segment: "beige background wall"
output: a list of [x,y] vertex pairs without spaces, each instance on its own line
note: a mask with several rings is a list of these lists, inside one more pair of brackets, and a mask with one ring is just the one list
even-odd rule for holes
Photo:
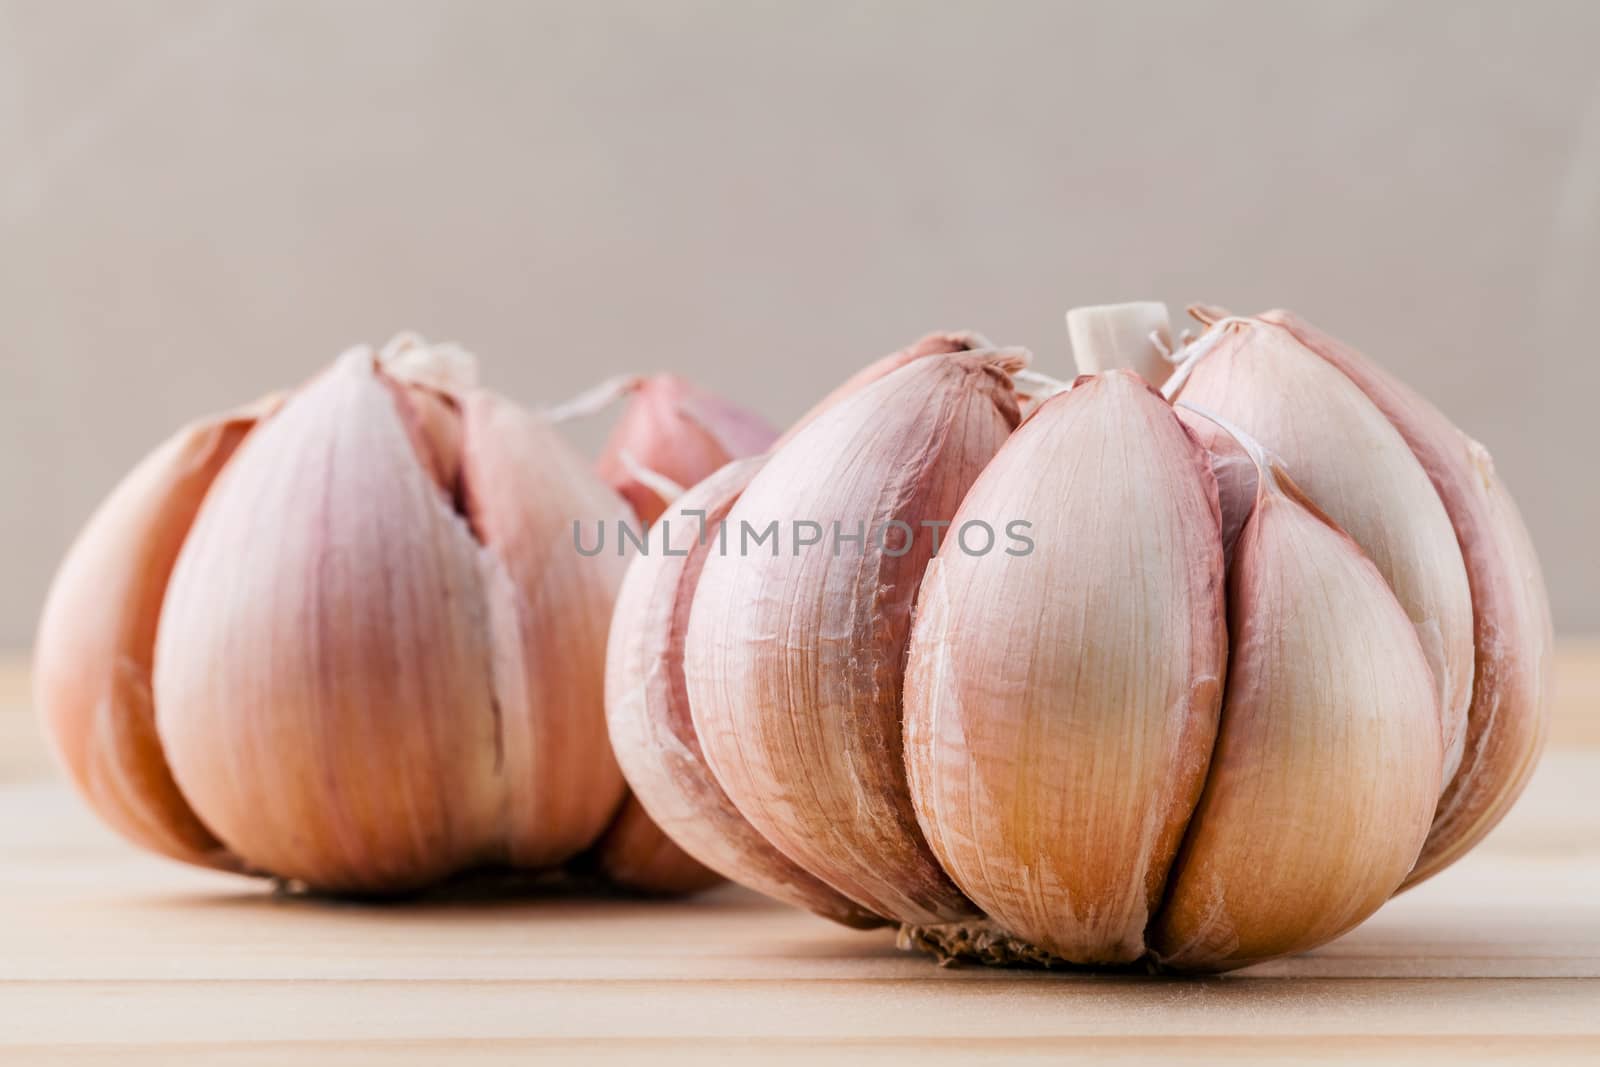
[[859,363],[932,327],[969,326],[1037,350],[1043,370],[1069,372],[1059,315],[1067,304],[1147,297],[1301,309],[1418,382],[1495,452],[1540,542],[1563,629],[1600,628],[1597,357],[1591,305],[1600,293],[1600,5],[1592,3],[766,3],[225,2],[0,0],[0,590],[0,646],[26,645],[49,571],[86,512],[138,455],[184,419],[300,378],[348,344],[408,326],[474,346],[503,390],[531,402],[559,399],[608,372],[670,366],[713,382],[781,421]]

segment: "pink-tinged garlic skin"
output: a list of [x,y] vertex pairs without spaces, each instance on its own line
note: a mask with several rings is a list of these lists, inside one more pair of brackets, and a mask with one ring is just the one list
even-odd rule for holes
[[[707,765],[692,719],[684,673],[684,642],[695,588],[709,554],[717,550],[719,526],[764,461],[758,457],[734,462],[695,486],[677,500],[649,532],[649,553],[633,560],[622,587],[612,621],[606,674],[607,714],[612,743],[637,804],[688,853],[721,874],[775,898],[851,926],[866,927],[881,922],[796,865],[756,831],[735,807]],[[631,862],[622,856],[610,862],[602,855],[602,868]],[[636,885],[625,873],[612,872],[614,879]]]
[[1413,627],[1382,576],[1349,538],[1292,496],[1265,486],[1240,540],[1230,573],[1228,600],[1232,647],[1226,701],[1204,794],[1196,810],[1151,940],[1161,963],[1180,970],[1223,970],[1316,947],[1362,922],[1396,891],[1421,848],[1439,792],[1443,760],[1433,680]]
[[[1019,419],[1008,371],[1021,362],[980,352],[916,359],[821,413],[773,454],[728,515],[730,538],[778,522],[778,555],[713,554],[706,561],[694,599],[685,648],[685,674],[694,724],[711,769],[741,813],[769,841],[808,871],[875,914],[907,922],[937,922],[969,916],[974,909],[939,866],[917,826],[902,764],[901,687],[913,601],[932,550],[923,521],[946,521]],[[902,520],[915,532],[910,549],[896,559],[868,544],[861,549],[795,545],[793,519],[817,522],[828,537],[836,521],[845,533]],[[891,531],[888,543],[899,551],[904,536]]]
[[462,477],[466,511],[483,548],[477,557],[492,638],[492,673],[497,722],[499,859],[515,867],[537,868],[555,865],[585,849],[601,835],[623,801],[624,785],[606,736],[604,713],[604,658],[612,608],[628,561],[613,550],[579,557],[573,539],[574,519],[591,526],[597,520],[613,533],[629,516],[620,498],[596,479],[548,420],[485,391],[476,389],[462,399],[464,438]]
[[693,485],[732,460],[764,453],[779,435],[764,419],[674,375],[662,374],[635,380],[628,391],[628,401],[597,462],[596,469],[603,479],[624,497],[642,522],[649,525],[665,510],[668,504],[654,488],[640,482],[634,472],[641,467],[686,488]]
[[326,890],[367,891],[425,886],[489,853],[499,796],[500,724],[491,687],[491,638],[476,541],[420,465],[393,400],[370,355],[356,351],[294,397],[242,447],[207,496],[178,560],[162,611],[155,670],[156,721],[178,786],[218,837],[251,866]]
[[1130,963],[1145,954],[1144,933],[1203,783],[1217,723],[1227,655],[1223,594],[1224,569],[1215,483],[1205,454],[1162,399],[1129,371],[1080,378],[1069,393],[1054,396],[1023,424],[972,487],[953,523],[1031,521],[1032,553],[970,555],[948,540],[928,570],[920,595],[905,684],[906,762],[918,820],[940,862],[963,891],[1012,936],[1057,957],[1085,964]]
[[1291,313],[1271,310],[1260,318],[1283,327],[1352,380],[1396,427],[1427,473],[1453,525],[1465,564],[1473,602],[1476,663],[1463,760],[1441,797],[1429,838],[1406,885],[1413,885],[1440,871],[1475,846],[1505,815],[1525,787],[1543,748],[1549,724],[1553,637],[1548,599],[1537,557],[1515,503],[1495,473],[1488,453],[1454,426],[1436,407],[1364,356]]
[[931,356],[991,348],[988,339],[973,331],[941,331],[927,334],[912,344],[866,365],[834,389],[798,419],[783,434],[778,443],[786,443],[824,412],[909,363]]
[[66,556],[49,593],[36,641],[33,671],[34,701],[56,750],[74,782],[99,815],[130,840],[171,858],[234,871],[241,865],[195,815],[173,781],[157,732],[151,689],[157,622],[171,571],[206,492],[247,435],[279,403],[275,397],[250,408],[191,424],[159,447],[129,473],[96,512]]
[[1421,464],[1384,414],[1347,377],[1284,329],[1258,320],[1227,319],[1217,323],[1195,346],[1204,353],[1194,358],[1176,400],[1223,417],[1259,441],[1284,466],[1304,493],[1361,547],[1387,581],[1411,619],[1437,684],[1448,779],[1464,753],[1474,670],[1472,604],[1466,569],[1446,510]]

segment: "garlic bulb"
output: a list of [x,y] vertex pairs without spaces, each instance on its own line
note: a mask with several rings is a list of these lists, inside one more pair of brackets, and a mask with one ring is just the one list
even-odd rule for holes
[[597,468],[603,479],[622,495],[645,524],[653,523],[670,502],[659,489],[664,484],[689,487],[734,459],[761,454],[769,448],[778,435],[763,419],[673,374],[623,379],[617,386],[628,400],[599,457]]
[[623,522],[627,511],[544,420],[476,386],[470,356],[403,338],[380,356],[359,348],[283,401],[189,427],[139,466],[102,506],[63,563],[44,613],[37,644],[37,704],[72,776],[102,815],[133,840],[179,859],[299,881],[319,890],[365,892],[408,891],[475,867],[552,868],[589,849],[619,811],[624,786],[605,734],[602,697],[604,640],[625,560],[610,554],[579,559],[572,542],[573,520]]
[[[900,687],[913,598],[932,549],[927,524],[947,523],[969,486],[1019,418],[1008,372],[1022,365],[1017,355],[965,352],[915,359],[821,412],[772,454],[729,512],[726,524],[739,549],[707,557],[694,596],[684,653],[687,691],[696,732],[712,771],[741,814],[783,854],[869,912],[902,921],[931,922],[972,914],[972,906],[945,874],[918,831],[901,761]],[[747,534],[774,538],[751,551]]]
[[[631,610],[612,630],[611,724],[620,759],[648,809],[693,853],[737,880],[856,926],[872,915],[901,923],[901,941],[949,959],[1221,971],[1320,945],[1362,921],[1395,892],[1455,858],[1495,823],[1524,781],[1542,733],[1549,619],[1532,547],[1483,455],[1431,408],[1346,349],[1281,312],[1246,320],[1203,308],[1207,332],[1175,354],[1159,306],[1136,304],[1078,312],[1069,318],[1081,365],[1101,369],[1065,387],[1046,384],[991,351],[896,354],[790,432],[762,463],[726,470],[693,501],[727,540],[707,546],[686,530],[661,538],[688,558],[640,561],[629,578]],[[906,534],[839,549],[839,530],[890,528]],[[944,534],[936,553],[910,535],[929,520]],[[1164,396],[1122,366],[1130,362],[1168,379]],[[1016,426],[1020,378],[1038,407]],[[1023,534],[996,545],[994,530]]]

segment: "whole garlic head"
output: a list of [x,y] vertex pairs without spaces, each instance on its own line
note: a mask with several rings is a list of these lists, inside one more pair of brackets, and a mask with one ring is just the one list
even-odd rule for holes
[[[1538,755],[1548,713],[1549,612],[1535,554],[1487,455],[1421,399],[1348,348],[1281,311],[1247,319],[1198,308],[1206,333],[1176,353],[1161,306],[1128,303],[1070,316],[1079,363],[1098,372],[1050,389],[1018,424],[1026,370],[959,343],[900,353],[868,368],[781,439],[749,482],[700,507],[730,531],[775,530],[771,551],[706,549],[634,572],[628,595],[643,605],[636,620],[613,628],[612,733],[628,778],[669,832],[734,879],[855,926],[866,914],[901,923],[901,942],[949,959],[1219,971],[1313,948],[1356,926],[1395,893],[1438,871],[1481,839],[1516,799]],[[931,522],[947,534],[937,547],[859,540],[841,551],[840,528],[917,529]],[[993,534],[1021,525],[1028,536],[1001,552]],[[1158,393],[1134,369],[1167,381]]]
[[619,811],[625,788],[605,735],[602,664],[609,616],[626,561],[610,553],[581,558],[572,546],[573,521],[620,523],[628,511],[545,419],[477,386],[475,364],[465,352],[400,337],[381,353],[355,348],[297,392],[185,428],[137,467],[100,508],[63,562],[44,611],[36,651],[36,702],[65,765],[94,808],[126,837],[171,857],[225,869],[272,875],[329,891],[387,892],[419,888],[479,866],[543,869],[560,865],[593,845]]

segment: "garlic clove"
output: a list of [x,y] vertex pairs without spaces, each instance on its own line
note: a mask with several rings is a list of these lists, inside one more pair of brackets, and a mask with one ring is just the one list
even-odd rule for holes
[[610,882],[638,892],[673,895],[695,893],[723,882],[723,876],[696,861],[662,831],[636,797],[630,795],[595,850],[599,868]]
[[1260,441],[1293,476],[1300,489],[1362,548],[1388,582],[1413,623],[1437,684],[1446,757],[1446,781],[1462,757],[1474,669],[1472,606],[1466,572],[1450,520],[1424,469],[1387,418],[1347,377],[1298,341],[1290,331],[1258,319],[1221,319],[1191,347],[1195,353],[1180,370],[1178,398],[1220,416]]
[[369,350],[355,350],[287,402],[279,413],[247,438],[207,495],[174,569],[157,636],[155,670],[156,722],[177,784],[206,825],[248,865],[328,891],[386,891],[425,885],[471,863],[485,852],[489,815],[501,802],[495,783],[499,726],[488,666],[491,652],[477,544],[460,518],[446,506],[413,447],[391,391]]
[[931,356],[995,348],[984,336],[973,331],[941,331],[927,334],[912,344],[866,365],[834,389],[798,419],[778,440],[780,445],[791,439],[802,429],[824,412],[909,363]]
[[244,439],[282,401],[273,396],[251,407],[194,423],[168,440],[130,472],[97,511],[66,556],[49,593],[36,642],[33,673],[34,698],[52,742],[76,785],[103,818],[131,840],[171,858],[235,871],[241,866],[194,813],[173,781],[155,724],[150,684],[158,620],[172,568],[208,489]]
[[464,509],[484,550],[476,558],[488,604],[487,625],[491,640],[497,771],[502,793],[496,822],[503,861],[517,867],[546,867],[574,857],[600,836],[623,801],[623,781],[607,740],[604,713],[604,655],[611,610],[628,561],[617,551],[580,558],[574,540],[575,523],[615,530],[629,517],[622,499],[596,478],[549,420],[479,389],[463,397],[464,443],[462,473]]
[[[782,901],[858,928],[877,924],[876,919],[795,864],[758,833],[738,811],[708,767],[692,719],[684,674],[684,641],[695,587],[709,555],[718,550],[719,529],[739,496],[765,460],[756,458],[733,462],[680,497],[649,532],[649,553],[632,561],[618,598],[611,628],[606,677],[607,715],[613,747],[638,804],[690,855],[725,876]],[[631,882],[626,858],[609,859],[603,847],[601,864],[619,881]]]
[[[1016,356],[975,352],[916,359],[823,412],[773,453],[728,515],[729,550],[708,557],[694,597],[685,648],[685,675],[694,724],[711,769],[738,809],[761,834],[802,867],[875,914],[908,922],[935,922],[971,915],[972,907],[942,871],[916,826],[901,759],[901,682],[913,600],[932,549],[926,522],[945,522],[1019,419],[1008,372],[1021,366]],[[750,548],[745,531],[775,531],[770,547]],[[859,526],[867,543],[839,542],[838,534],[854,534]],[[872,543],[877,530],[897,556]],[[906,523],[908,538],[889,522]]]
[[1224,970],[1321,945],[1361,922],[1387,899],[1407,874],[1422,844],[1438,794],[1444,756],[1432,675],[1411,622],[1380,573],[1351,541],[1276,473],[1267,477],[1235,553],[1228,593],[1232,653],[1226,698],[1210,771],[1151,939],[1159,961],[1180,970]]
[[1205,455],[1165,402],[1136,375],[1122,370],[1078,378],[1071,391],[1051,398],[1015,433],[967,494],[953,524],[1027,522],[1033,549],[1023,555],[969,554],[947,540],[923,582],[905,682],[905,762],[919,822],[944,870],[1005,931],[1041,952],[1081,964],[1128,963],[1145,953],[1144,933],[1203,782],[1216,725],[1226,663],[1222,554],[1216,489]]
[[1429,838],[1406,885],[1414,885],[1449,865],[1477,844],[1498,823],[1525,787],[1542,749],[1549,723],[1553,640],[1548,600],[1536,555],[1514,501],[1497,476],[1487,451],[1456,428],[1435,406],[1365,357],[1287,311],[1268,311],[1260,319],[1283,327],[1352,380],[1396,427],[1429,476],[1452,523],[1465,564],[1473,604],[1476,663],[1463,758],[1440,799]]
[[629,380],[627,404],[603,449],[595,467],[605,481],[621,493],[646,525],[654,521],[669,503],[654,486],[639,479],[634,468],[642,467],[684,487],[695,483],[733,459],[766,452],[778,435],[762,418],[676,376],[663,374]]
[[1080,373],[1098,373],[1107,369],[1123,368],[1133,370],[1152,386],[1159,387],[1171,376],[1173,366],[1168,357],[1174,351],[1169,314],[1164,303],[1150,301],[1079,307],[1067,311],[1066,323],[1075,362]]

